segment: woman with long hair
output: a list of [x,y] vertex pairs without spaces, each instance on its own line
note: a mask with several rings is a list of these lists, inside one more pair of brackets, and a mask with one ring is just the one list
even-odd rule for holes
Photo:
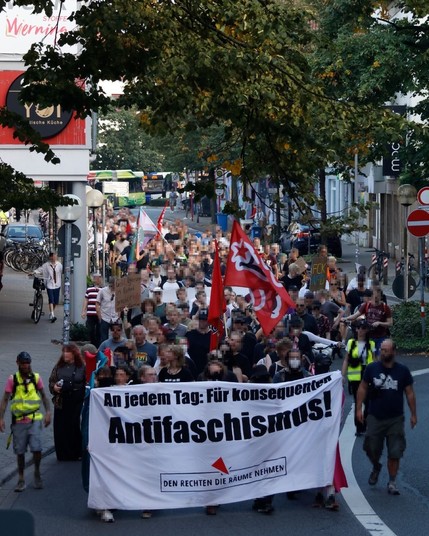
[[172,345],[165,350],[165,356],[168,364],[160,370],[158,377],[159,382],[187,382],[194,381],[194,377],[187,366],[185,366],[185,356],[183,348],[178,345]]
[[53,396],[54,408],[54,443],[58,461],[74,461],[82,458],[82,442],[80,426],[80,416],[84,398],[86,381],[85,374],[85,365],[79,349],[76,344],[68,344],[63,346],[61,355],[54,367],[49,378],[49,390]]

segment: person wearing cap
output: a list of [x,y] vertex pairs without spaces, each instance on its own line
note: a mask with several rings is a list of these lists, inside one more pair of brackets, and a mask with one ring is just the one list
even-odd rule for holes
[[[0,406],[0,431],[5,432],[5,423],[4,416],[9,400],[12,416],[11,432],[13,437],[13,445],[14,451],[17,456],[18,476],[18,482],[15,488],[15,492],[23,492],[26,487],[24,476],[25,462],[25,455],[28,446],[33,455],[34,471],[34,489],[43,489],[40,469],[42,446],[41,440],[42,422],[46,428],[51,422],[50,403],[45,393],[43,381],[38,373],[33,373],[31,367],[32,357],[25,351],[18,354],[17,361],[18,371],[9,377],[6,383],[4,394]],[[41,401],[45,409],[45,416],[40,411]]]
[[356,400],[357,392],[365,370],[366,366],[374,361],[375,357],[375,342],[369,336],[369,326],[365,320],[359,320],[356,325],[357,336],[348,340],[346,350],[346,354],[343,361],[342,369],[343,381],[348,380],[349,391],[353,396],[355,404],[355,418],[356,436],[362,435],[365,431],[365,424],[357,420],[356,415]]
[[101,285],[101,276],[98,272],[91,275],[92,284],[87,289],[85,295],[82,310],[81,317],[86,320],[86,324],[91,344],[98,347],[100,343],[100,335],[99,333],[100,325],[97,313],[96,301]]
[[119,321],[115,322],[110,325],[111,336],[107,339],[102,342],[97,351],[104,353],[110,357],[113,357],[113,353],[116,348],[127,344],[128,340],[122,335],[123,331],[123,325]]

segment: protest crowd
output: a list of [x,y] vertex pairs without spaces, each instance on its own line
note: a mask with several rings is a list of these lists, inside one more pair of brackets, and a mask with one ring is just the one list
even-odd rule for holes
[[[100,245],[100,258],[108,258],[110,277],[103,282],[100,273],[92,273],[92,283],[87,290],[82,312],[91,342],[81,347],[79,354],[73,344],[65,346],[49,380],[49,388],[54,398],[56,426],[55,437],[58,459],[80,459],[82,455],[75,446],[80,440],[87,441],[87,401],[84,397],[82,385],[86,382],[92,387],[162,382],[222,381],[240,383],[275,383],[292,381],[328,371],[333,359],[341,359],[344,383],[356,399],[361,379],[367,366],[378,359],[383,341],[389,338],[392,314],[380,288],[368,281],[363,270],[349,280],[323,244],[311,261],[292,248],[288,255],[281,253],[278,244],[263,245],[258,237],[251,239],[236,221],[231,232],[223,232],[219,225],[202,232],[191,232],[184,221],[164,222],[165,209],[157,224],[134,216],[125,208],[108,218],[105,231],[106,241]],[[139,277],[139,304],[118,304],[117,287],[124,276]],[[338,511],[335,494],[340,488],[332,479],[332,485],[316,492],[315,506]],[[272,495],[254,500],[254,510],[263,513],[272,512]],[[361,399],[359,412],[356,416],[356,436],[365,433]],[[104,522],[114,522],[113,512],[105,509],[98,512]],[[77,430],[76,417],[83,408],[82,431]],[[210,515],[216,514],[216,505],[208,505],[205,512]],[[142,518],[152,517],[151,510],[142,510]],[[298,490],[287,494],[289,499],[296,499]],[[73,391],[73,398],[67,398],[66,386]],[[83,463],[89,463],[84,450]]]

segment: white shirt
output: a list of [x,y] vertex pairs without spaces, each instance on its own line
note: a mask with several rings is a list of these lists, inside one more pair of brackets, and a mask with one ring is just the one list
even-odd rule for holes
[[52,263],[48,261],[41,266],[42,274],[44,279],[46,288],[50,289],[54,289],[61,288],[62,280],[61,281],[63,268],[61,263],[57,261],[51,264]]

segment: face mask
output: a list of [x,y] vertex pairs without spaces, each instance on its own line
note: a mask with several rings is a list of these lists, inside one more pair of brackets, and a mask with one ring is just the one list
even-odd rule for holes
[[301,360],[299,359],[290,359],[289,362],[289,367],[292,369],[296,369],[300,368],[301,362]]
[[113,379],[111,378],[99,378],[97,381],[98,387],[109,387],[113,385]]

